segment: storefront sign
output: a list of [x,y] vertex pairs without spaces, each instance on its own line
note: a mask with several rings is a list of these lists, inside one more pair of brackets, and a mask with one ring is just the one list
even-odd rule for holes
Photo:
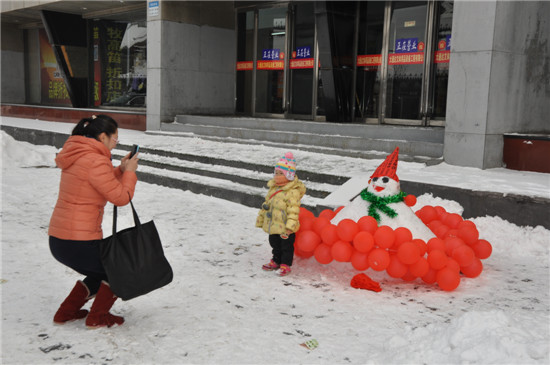
[[306,46],[304,47],[298,47],[296,51],[296,54],[294,58],[303,58],[303,59],[307,58],[311,58],[311,48],[310,46]]
[[283,55],[280,51],[280,49],[264,49],[262,53],[262,60],[278,60],[283,58],[282,55]]
[[101,105],[101,60],[99,54],[100,39],[99,32],[99,28],[97,25],[93,27],[93,32],[94,62],[94,105],[97,106]]
[[422,64],[424,61],[424,52],[418,52],[414,53],[399,54],[395,53],[389,55],[388,64],[391,65],[417,64]]
[[263,60],[261,61],[257,61],[257,70],[283,70],[284,68],[284,61],[280,60],[276,61]]
[[290,69],[312,69],[314,66],[314,58],[306,58],[304,59],[291,59],[290,62],[290,66],[289,64]]
[[148,5],[149,12],[149,16],[158,16],[159,14],[159,1],[150,1]]
[[65,83],[60,71],[52,48],[50,44],[45,30],[39,29],[40,55],[41,92],[41,100],[43,104],[71,105],[71,103]]
[[239,61],[241,62],[237,62],[237,71],[253,70],[253,61]]
[[382,55],[378,54],[379,55],[358,55],[357,58],[357,66],[362,66],[366,67],[371,66],[378,66],[382,64]]
[[395,45],[395,53],[410,53],[417,52],[418,50],[418,38],[404,38],[400,39],[397,39]]
[[437,63],[449,63],[450,59],[450,51],[436,51],[434,57],[434,62]]

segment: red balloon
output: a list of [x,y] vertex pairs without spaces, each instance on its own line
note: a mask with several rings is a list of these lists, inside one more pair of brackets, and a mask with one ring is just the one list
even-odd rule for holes
[[300,222],[300,231],[309,231],[313,230],[313,226],[317,218],[313,217],[314,218],[308,217],[304,217],[299,220]]
[[331,246],[324,243],[320,243],[322,244],[318,245],[314,252],[315,259],[320,263],[323,264],[328,264],[333,261],[333,258],[331,254]]
[[474,278],[480,275],[483,270],[483,265],[480,259],[476,257],[475,257],[470,265],[465,267],[461,267],[461,271],[465,276],[470,278]]
[[436,236],[440,238],[444,238],[449,229],[448,227],[442,224],[442,225],[439,226],[432,231]]
[[463,245],[458,247],[453,251],[452,258],[461,266],[459,267],[469,266],[472,262],[475,256],[475,255],[474,251],[470,247],[466,245]]
[[421,210],[420,216],[422,221],[426,224],[427,224],[438,218],[438,215],[436,209],[432,206],[424,206]]
[[380,226],[376,231],[374,234],[374,240],[377,245],[381,248],[389,248],[394,245],[395,239],[395,233],[391,227],[387,226]]
[[330,220],[328,218],[324,217],[319,217],[315,219],[315,220],[312,227],[313,231],[319,235],[321,235],[321,232],[324,227],[329,224],[330,224]]
[[437,206],[433,208],[436,210],[438,217],[438,219],[442,220],[443,217],[447,214],[448,214],[444,208],[440,206]]
[[345,206],[341,206],[336,209],[335,209],[334,213],[335,211],[335,215],[339,213],[344,207]]
[[445,240],[445,252],[448,256],[452,257],[453,252],[456,248],[465,244],[463,240],[459,238],[455,237],[451,237],[446,239]]
[[459,273],[449,268],[445,268],[438,271],[436,277],[437,282],[440,288],[445,291],[453,291],[459,286],[460,282],[460,277]]
[[409,269],[410,273],[416,277],[421,277],[427,274],[430,268],[430,266],[427,261],[424,257],[420,257],[418,261],[413,264],[409,266]]
[[359,228],[356,222],[350,219],[344,219],[338,223],[337,228],[337,234],[340,240],[351,242],[356,234],[358,233],[359,229]]
[[408,242],[401,244],[397,251],[397,256],[401,262],[407,265],[411,265],[420,259],[420,251],[417,245],[413,242]]
[[474,251],[475,255],[480,259],[486,259],[491,255],[492,251],[492,246],[488,241],[481,239],[471,246]]
[[416,244],[419,249],[421,257],[425,255],[427,251],[427,244],[421,239],[413,239],[412,242]]
[[338,240],[338,237],[336,232],[337,228],[334,224],[329,224],[324,227],[321,231],[321,235],[322,242],[326,244],[331,245]]
[[394,248],[398,248],[401,244],[405,242],[412,241],[413,237],[411,231],[407,228],[403,227],[399,227],[394,230],[395,236]]
[[341,240],[334,243],[331,248],[331,254],[334,260],[341,262],[349,262],[351,258],[353,252],[353,248],[349,242],[343,241]]
[[443,251],[438,249],[433,249],[428,255],[427,261],[428,261],[430,267],[434,269],[435,270],[439,270],[445,267],[447,263],[448,257]]
[[445,268],[451,269],[452,270],[458,273],[460,272],[460,265],[454,259],[449,257],[446,264]]
[[368,253],[374,246],[374,239],[371,233],[370,233],[366,231],[360,231],[360,232],[356,234],[353,240],[353,244],[356,250],[363,253]]
[[445,233],[444,239],[452,237],[458,237],[458,229],[449,229],[446,234]]
[[453,229],[457,228],[459,224],[463,221],[462,217],[459,214],[455,213],[451,213],[444,217],[443,223],[452,229]]
[[315,253],[311,252],[305,252],[298,249],[295,249],[295,254],[300,257],[306,259],[306,258],[310,258]]
[[465,227],[468,227],[477,229],[475,223],[472,223],[474,222],[467,220],[465,220],[460,223],[459,224],[456,228],[460,230],[461,229]]
[[430,239],[427,244],[427,252],[429,253],[433,250],[435,249],[440,250],[444,252],[445,250],[445,242],[441,239],[436,237],[431,239]]
[[319,218],[324,217],[322,218],[326,218],[330,221],[336,214],[333,210],[329,209],[325,209],[319,214]]
[[408,270],[404,276],[401,278],[405,281],[409,282],[414,281],[417,277]]
[[300,234],[297,240],[296,239],[296,244],[299,250],[303,252],[313,252],[317,246],[321,243],[321,238],[313,231],[304,231],[300,233]]
[[404,197],[404,201],[407,206],[411,207],[417,204],[417,200],[416,196],[410,194]]
[[466,244],[471,245],[475,244],[478,241],[479,237],[479,233],[477,229],[477,228],[468,227],[464,227],[460,229],[459,228],[458,235]]
[[377,220],[370,216],[362,216],[357,223],[359,227],[360,231],[366,231],[372,234],[374,234],[378,226]]
[[381,271],[385,270],[388,266],[390,262],[390,257],[389,253],[385,250],[380,248],[374,248],[368,255],[368,261],[369,265],[373,270],[377,271]]
[[435,233],[435,230],[439,227],[445,225],[439,220],[434,220],[427,224],[427,225],[430,230]]
[[432,284],[436,282],[436,279],[437,271],[432,268],[430,268],[428,272],[423,276],[421,278],[424,282],[428,284]]
[[357,251],[354,251],[351,257],[351,263],[354,268],[359,271],[363,271],[367,269],[368,269],[369,265],[368,260],[368,254]]
[[313,218],[315,217],[313,213],[305,208],[304,207],[300,207],[299,218],[299,220],[302,220],[304,218]]
[[390,257],[390,261],[386,270],[389,276],[390,276],[394,278],[400,278],[402,277],[407,273],[408,269],[407,265],[403,264],[398,258],[395,254],[391,254]]

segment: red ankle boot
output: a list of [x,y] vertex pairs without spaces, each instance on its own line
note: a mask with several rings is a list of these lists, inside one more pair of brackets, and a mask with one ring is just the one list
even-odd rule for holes
[[124,321],[124,317],[112,315],[109,311],[117,298],[111,290],[109,285],[105,282],[102,282],[96,296],[86,320],[86,326],[93,329],[101,327],[110,327],[114,325],[122,325]]
[[84,304],[91,298],[89,290],[82,281],[78,281],[68,296],[61,305],[55,315],[53,320],[55,324],[63,324],[67,322],[83,318],[87,316],[88,312],[89,311],[81,309]]

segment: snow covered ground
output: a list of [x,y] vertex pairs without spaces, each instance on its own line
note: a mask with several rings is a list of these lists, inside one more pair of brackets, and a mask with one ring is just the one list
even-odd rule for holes
[[[381,284],[382,291],[378,293],[350,288],[350,280],[357,273],[349,263],[318,264],[314,259],[295,259],[292,275],[282,278],[261,270],[261,265],[271,257],[266,234],[253,226],[258,210],[215,198],[138,182],[134,203],[142,221],[154,220],[161,235],[167,256],[174,269],[174,281],[165,288],[127,302],[117,301],[112,312],[125,316],[124,326],[109,329],[87,330],[81,320],[57,327],[52,324],[53,314],[80,276],[56,262],[50,254],[47,242],[47,226],[57,195],[60,172],[52,163],[57,148],[17,142],[2,132],[2,273],[0,286],[2,299],[2,364],[200,364],[242,363],[359,364],[548,364],[550,336],[550,231],[541,227],[519,227],[496,217],[478,217],[473,219],[480,232],[493,246],[493,255],[484,262],[484,270],[480,277],[473,279],[464,278],[456,291],[446,292],[420,281],[406,282],[368,269],[366,273]],[[521,185],[527,195],[548,196],[548,174],[524,173],[504,169],[482,170],[399,162],[399,178],[408,180],[433,178],[465,188],[495,191],[518,188],[515,180],[522,176],[530,178],[531,186]],[[164,146],[209,155],[231,153],[253,161],[273,165],[285,151],[259,145],[224,144],[226,151],[216,150],[214,142],[188,137],[186,143],[175,143],[172,136],[154,136],[124,129],[119,136],[127,145],[136,142],[149,147]],[[350,176],[377,167],[381,160],[371,161],[297,151],[298,166],[308,166],[317,171]],[[443,205],[448,211],[461,212],[459,204],[426,194],[419,197],[415,210],[424,205]],[[2,123],[25,123],[64,129],[69,134],[73,125],[3,118]],[[119,209],[119,228],[131,225],[130,209]],[[107,206],[103,229],[110,232],[112,208]],[[320,345],[312,351],[299,344],[314,338]],[[489,181],[480,183],[480,176]]]

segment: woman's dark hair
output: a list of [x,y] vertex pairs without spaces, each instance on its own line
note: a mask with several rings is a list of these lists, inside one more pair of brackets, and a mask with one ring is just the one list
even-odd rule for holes
[[116,121],[110,117],[106,115],[99,115],[88,118],[82,118],[79,122],[74,128],[71,135],[80,135],[90,137],[98,140],[100,134],[104,133],[108,136],[112,135],[118,130],[118,125]]

